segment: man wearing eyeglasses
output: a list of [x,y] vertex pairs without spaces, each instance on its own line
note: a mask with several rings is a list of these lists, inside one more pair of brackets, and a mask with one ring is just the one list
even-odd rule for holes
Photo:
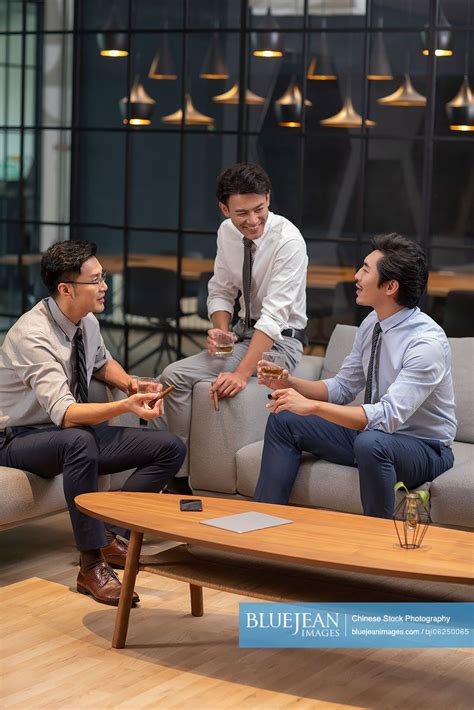
[[[117,606],[120,593],[120,582],[112,567],[124,568],[128,546],[116,536],[128,537],[128,531],[103,524],[78,511],[73,500],[77,495],[98,490],[98,476],[136,468],[121,490],[139,492],[160,492],[180,468],[185,456],[185,447],[176,435],[154,429],[107,426],[109,419],[130,411],[147,422],[163,415],[163,400],[150,404],[157,393],[134,393],[132,379],[106,349],[95,314],[103,312],[107,290],[105,275],[96,256],[96,245],[89,242],[70,241],[51,245],[42,258],[41,275],[50,295],[22,316],[10,329],[0,350],[0,465],[27,470],[44,478],[51,478],[63,472],[63,485],[76,543],[80,553],[80,566],[76,589],[102,603]],[[89,385],[92,376],[128,394],[127,398],[107,403],[94,403],[89,400]],[[135,593],[133,603],[140,601]]]

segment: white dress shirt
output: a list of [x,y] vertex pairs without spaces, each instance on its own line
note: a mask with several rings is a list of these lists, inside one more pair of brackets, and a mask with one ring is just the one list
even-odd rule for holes
[[[289,328],[304,329],[307,323],[306,312],[306,279],[308,260],[305,242],[299,230],[287,219],[269,212],[263,235],[254,241],[255,248],[253,252],[251,299],[251,317],[255,322],[255,328],[263,332],[275,341],[282,341],[281,331]],[[217,253],[214,266],[214,275],[209,282],[208,310],[209,316],[218,311],[233,313],[234,303],[238,290],[242,291],[242,270],[244,254],[243,236],[228,218],[219,227],[217,239]],[[243,319],[245,310],[243,294],[240,299],[240,307],[239,316]]]
[[[404,308],[380,322],[382,330],[378,351],[379,364],[378,383],[373,382],[372,403],[363,405],[368,419],[367,429],[375,429],[390,433],[396,432],[424,439],[435,439],[447,446],[451,445],[455,435],[457,426],[451,368],[451,350],[444,330],[417,307],[413,309]],[[373,310],[359,327],[351,353],[345,359],[340,370],[335,377],[325,381],[328,388],[328,401],[339,404],[348,404],[365,388],[371,349],[372,332],[377,321],[377,314]]]

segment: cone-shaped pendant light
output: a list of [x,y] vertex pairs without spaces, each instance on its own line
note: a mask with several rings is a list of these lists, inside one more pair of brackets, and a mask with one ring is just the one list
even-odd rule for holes
[[270,7],[268,7],[267,14],[258,24],[257,29],[267,30],[264,32],[254,33],[253,38],[254,48],[253,55],[258,57],[273,58],[283,56],[282,39],[278,24],[272,15]]
[[122,121],[125,125],[138,126],[145,126],[151,124],[151,119],[156,102],[146,92],[143,86],[140,82],[137,76],[130,92],[130,97],[124,96],[119,103],[123,119]]
[[[344,102],[342,109],[334,115],[326,119],[321,120],[320,124],[325,127],[340,128],[356,128],[361,127],[363,123],[361,115],[357,114],[353,106],[352,100],[350,95],[348,95]],[[366,118],[365,123],[365,127],[372,127],[376,125],[374,121]]]
[[225,64],[220,46],[218,33],[215,31],[211,44],[210,44],[200,72],[200,77],[204,79],[225,79],[229,78],[228,70]]
[[128,34],[122,30],[114,7],[105,26],[104,24],[103,32],[97,34],[97,42],[101,56],[112,58],[128,57]]
[[[212,100],[217,103],[224,104],[235,105],[239,103],[239,84],[235,83],[230,90],[226,92],[213,97]],[[257,95],[248,89],[247,88],[245,95],[245,104],[250,105],[262,105],[265,103],[265,99]]]
[[[373,36],[373,40],[371,46],[368,77],[369,80],[392,80],[393,78],[392,72],[386,49],[382,32],[380,31]],[[379,18],[379,28],[382,29],[383,25],[383,20]]]
[[[214,118],[201,113],[194,108],[190,95],[186,93],[185,98],[185,125],[214,125]],[[162,117],[162,122],[173,125],[181,125],[183,121],[183,112],[181,108],[172,114]]]
[[469,132],[474,131],[474,96],[469,84],[468,77],[466,75],[458,92],[454,98],[446,104],[446,108],[448,117],[450,130],[457,131],[464,131]]
[[[448,21],[444,13],[440,2],[439,7],[439,12],[438,25],[442,27],[442,29],[436,31],[435,36],[435,57],[445,57],[454,55],[450,47],[451,41],[451,25]],[[422,32],[423,50],[423,55],[428,56],[430,52],[426,45],[428,40],[428,32]],[[468,4],[473,0],[467,0]]]
[[[175,65],[169,46],[167,33],[163,32],[161,39],[159,48],[152,62],[148,75],[149,79],[160,80],[174,80],[177,78],[177,74]],[[166,30],[168,26],[166,22],[163,29]]]
[[[279,126],[283,127],[296,128],[301,127],[302,112],[303,104],[302,95],[299,87],[296,82],[296,77],[293,76],[287,89],[281,97],[275,101],[275,110]],[[312,102],[305,98],[305,107],[312,107]]]
[[415,90],[411,82],[410,75],[406,73],[403,81],[399,88],[394,92],[384,97],[377,99],[377,102],[381,105],[389,106],[422,107],[426,105],[426,98]]
[[[327,35],[325,32],[322,32],[320,38],[318,51],[312,57],[308,68],[307,75],[307,80],[336,80],[337,77],[331,56],[329,50]],[[327,26],[326,20],[323,19],[322,24],[323,28]]]

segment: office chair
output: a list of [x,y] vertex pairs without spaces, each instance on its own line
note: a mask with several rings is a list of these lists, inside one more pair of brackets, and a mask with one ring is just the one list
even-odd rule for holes
[[454,290],[449,292],[446,299],[444,316],[442,326],[448,337],[474,337],[474,320],[473,316],[474,310],[474,291],[458,290]]
[[[159,346],[144,354],[128,366],[134,368],[152,356],[156,355],[154,370],[156,376],[164,356],[171,362],[183,356],[175,343],[177,334],[176,324],[181,314],[177,308],[177,273],[167,269],[143,267],[127,267],[126,272],[127,302],[127,315],[139,316],[148,319],[149,323],[146,327],[150,332],[129,347],[130,353],[141,346],[158,332],[162,334]],[[140,324],[136,328],[143,328]]]

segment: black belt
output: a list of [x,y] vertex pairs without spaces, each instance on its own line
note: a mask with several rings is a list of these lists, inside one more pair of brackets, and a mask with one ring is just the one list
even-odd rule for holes
[[[281,331],[281,335],[287,337],[291,337],[301,342],[304,346],[308,344],[308,340],[306,336],[305,331],[301,329],[288,328]],[[250,324],[253,329],[257,321],[251,319]],[[242,319],[240,322],[243,323]]]

